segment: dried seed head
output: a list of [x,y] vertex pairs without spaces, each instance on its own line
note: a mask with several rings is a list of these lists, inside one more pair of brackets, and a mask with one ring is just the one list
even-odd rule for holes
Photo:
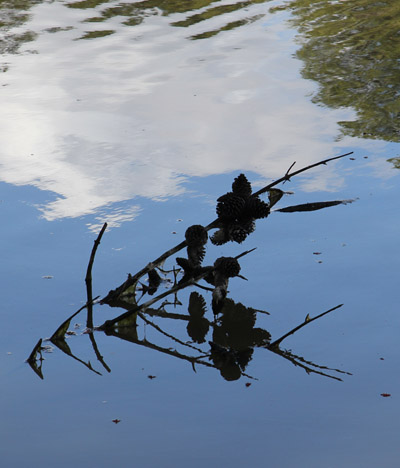
[[240,216],[245,205],[245,200],[241,197],[234,194],[230,192],[220,197],[218,200],[216,211],[219,219],[224,220],[231,220],[235,219]]
[[206,250],[204,246],[200,245],[201,246],[188,246],[187,249],[188,258],[190,263],[194,266],[200,266],[205,256]]
[[252,197],[247,200],[246,205],[244,210],[246,214],[250,217],[257,219],[266,218],[270,212],[270,208],[268,204],[257,197]]
[[188,245],[189,246],[202,246],[206,244],[208,239],[208,237],[207,230],[201,225],[192,225],[186,230],[185,234],[185,238]]
[[214,245],[222,245],[226,243],[230,240],[229,237],[229,236],[225,228],[221,228],[212,235],[210,239],[211,241]]
[[240,271],[240,267],[239,263],[237,259],[233,257],[220,257],[215,261],[214,266],[216,271],[222,275],[226,277],[234,277],[238,275]]
[[231,224],[228,229],[228,233],[230,240],[231,240],[238,243],[242,243],[246,238],[248,234],[246,230],[240,225],[236,224]]
[[249,198],[251,196],[252,190],[250,182],[248,180],[244,174],[240,174],[239,176],[235,178],[233,183],[232,185],[232,189],[234,194],[240,196],[245,199]]

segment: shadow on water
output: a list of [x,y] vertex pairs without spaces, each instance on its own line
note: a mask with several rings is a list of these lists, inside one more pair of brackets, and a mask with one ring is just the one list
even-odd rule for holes
[[400,128],[399,124],[400,110],[399,85],[400,81],[400,40],[399,27],[400,3],[395,1],[350,0],[331,2],[324,2],[313,0],[294,0],[272,9],[272,11],[289,10],[292,15],[291,23],[300,33],[298,40],[302,46],[295,55],[304,62],[301,76],[319,83],[319,88],[313,98],[313,102],[336,109],[343,107],[353,109],[356,115],[354,120],[339,122],[342,134],[360,138],[376,139],[396,142],[400,142]]
[[[91,271],[98,246],[107,227],[105,222],[94,244],[86,273],[87,303],[63,322],[48,340],[66,354],[79,362],[95,373],[102,375],[91,364],[74,355],[64,338],[75,332],[69,330],[72,318],[87,308],[86,330],[97,358],[107,372],[111,371],[97,346],[94,333],[99,332],[170,356],[190,363],[194,371],[200,366],[216,369],[225,380],[232,381],[242,377],[255,378],[245,372],[257,349],[270,351],[306,371],[340,381],[339,375],[350,373],[317,364],[281,347],[284,340],[312,322],[340,308],[343,304],[338,305],[314,317],[306,316],[304,321],[273,341],[267,329],[256,327],[257,317],[268,312],[254,309],[228,298],[230,278],[238,277],[247,281],[241,274],[240,258],[253,253],[254,249],[243,252],[235,257],[218,257],[212,266],[203,266],[208,241],[219,246],[232,242],[240,244],[255,231],[255,221],[267,218],[273,208],[281,199],[285,192],[274,187],[311,168],[351,154],[347,153],[292,172],[293,164],[283,177],[254,193],[246,175],[240,174],[232,184],[232,190],[218,198],[216,210],[218,217],[207,226],[194,225],[187,228],[184,241],[166,252],[134,275],[129,275],[127,280],[99,301],[92,297],[92,280]],[[352,202],[354,200],[335,200],[323,202],[301,204],[274,210],[286,213],[312,211]],[[93,304],[106,304],[114,308],[121,308],[126,311],[98,326],[93,326]],[[43,379],[43,352],[47,347],[41,338],[32,351],[27,361],[38,376]],[[167,339],[170,346],[139,337],[138,330],[139,322],[158,331],[162,343]],[[192,291],[185,307],[180,299],[181,291],[194,287],[211,293],[209,308],[205,297],[197,291]],[[164,270],[164,262],[185,247],[187,256],[175,258],[175,264],[171,270]],[[170,322],[187,324],[183,334],[167,331]],[[268,192],[268,202],[263,201],[259,196]],[[212,310],[213,319],[206,318],[208,308]],[[170,312],[171,305],[176,310],[181,307],[182,312]],[[167,287],[164,292],[158,293],[161,285]],[[155,324],[154,318],[158,319],[163,325]],[[214,230],[213,236],[208,236],[209,230]]]

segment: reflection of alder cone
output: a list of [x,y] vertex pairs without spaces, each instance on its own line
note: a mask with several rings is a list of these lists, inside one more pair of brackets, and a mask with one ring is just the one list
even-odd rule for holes
[[188,246],[187,248],[188,260],[192,266],[200,266],[204,259],[206,250],[204,246],[207,242],[208,238],[208,234],[206,229],[201,225],[192,225],[186,230],[185,234],[185,238]]
[[193,246],[195,247],[188,246],[187,249],[188,259],[191,265],[196,266],[200,266],[205,256],[206,250],[204,246]]
[[202,246],[206,244],[208,239],[208,237],[207,230],[201,225],[192,225],[186,230],[185,234],[185,238],[188,245],[189,246]]
[[221,276],[225,276],[226,278],[233,277],[237,276],[239,273],[241,268],[237,259],[233,257],[220,257],[215,261],[214,265],[216,272],[220,274]]

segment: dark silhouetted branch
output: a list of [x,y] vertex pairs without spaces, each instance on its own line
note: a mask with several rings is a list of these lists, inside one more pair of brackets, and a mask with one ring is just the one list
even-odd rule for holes
[[311,318],[307,315],[305,321],[282,336],[278,339],[268,345],[268,348],[271,348],[278,347],[282,341],[302,328],[312,322],[343,306],[343,304],[341,304],[324,312],[315,317]]
[[92,249],[91,254],[88,265],[85,280],[87,292],[87,305],[88,311],[87,318],[87,322],[86,327],[92,329],[93,327],[93,311],[92,288],[92,269],[95,257],[96,252],[99,245],[102,237],[107,227],[107,223],[104,224],[98,236],[94,242],[94,245]]

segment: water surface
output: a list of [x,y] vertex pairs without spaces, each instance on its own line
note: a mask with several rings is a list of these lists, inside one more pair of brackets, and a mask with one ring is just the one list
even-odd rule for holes
[[[1,458],[8,467],[38,466],[56,458],[59,466],[102,466],[136,464],[143,466],[263,466],[356,467],[397,466],[398,328],[397,294],[398,246],[398,79],[396,2],[339,1],[204,2],[6,2],[1,8],[1,170],[3,325],[1,330],[3,387]],[[241,273],[249,280],[231,279],[229,298],[256,311],[254,327],[268,331],[274,340],[304,321],[342,303],[343,307],[308,325],[285,341],[284,348],[310,363],[352,373],[318,370],[342,378],[342,382],[297,368],[285,358],[257,345],[240,376],[205,365],[194,366],[170,351],[192,356],[197,353],[141,321],[130,342],[98,332],[94,334],[103,365],[85,331],[85,312],[73,318],[67,343],[78,362],[46,341],[41,380],[24,361],[40,338],[49,338],[59,325],[86,302],[84,277],[94,239],[105,221],[110,225],[98,250],[93,271],[93,294],[102,296],[182,239],[188,225],[210,223],[215,217],[216,198],[230,190],[233,179],[243,171],[256,189],[283,175],[295,160],[296,168],[349,151],[354,155],[295,177],[280,188],[295,194],[285,195],[275,208],[308,202],[358,198],[354,203],[307,213],[272,213],[244,243],[208,247],[205,262],[211,265],[217,256],[233,256],[257,246],[257,250],[241,259]],[[208,353],[208,340],[225,339],[223,326],[203,337],[188,334],[188,321],[148,317],[167,333]],[[97,304],[94,319],[97,326],[121,311]],[[179,296],[182,306],[166,306],[167,312],[188,316],[189,290]],[[205,320],[213,322],[210,292],[196,290],[205,297]],[[244,337],[231,330],[231,340]],[[174,267],[174,255],[165,267]]]

